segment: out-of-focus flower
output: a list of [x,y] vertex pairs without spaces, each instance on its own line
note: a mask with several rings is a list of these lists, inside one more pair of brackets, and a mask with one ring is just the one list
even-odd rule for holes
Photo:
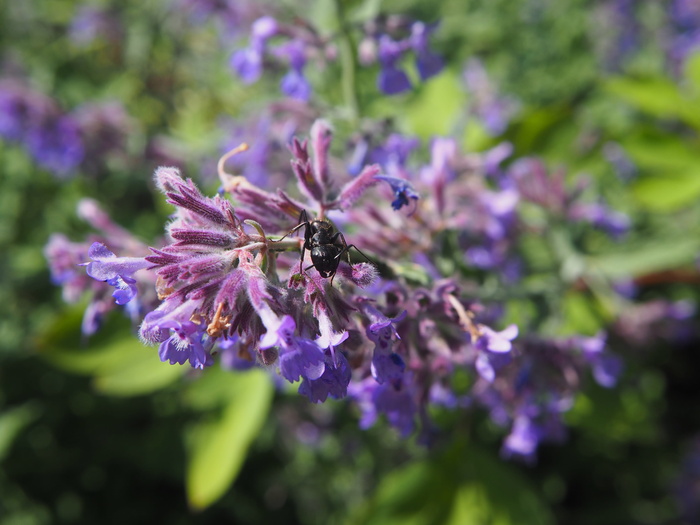
[[499,94],[493,82],[489,77],[480,59],[473,58],[468,61],[463,76],[470,99],[469,105],[471,114],[475,116],[490,134],[496,136],[503,133],[518,110],[518,104],[512,99]]
[[115,13],[105,8],[93,5],[81,5],[71,23],[69,30],[69,37],[76,45],[83,46],[87,46],[98,40],[102,40],[106,43],[113,45],[119,43],[123,39],[124,31],[121,21]]

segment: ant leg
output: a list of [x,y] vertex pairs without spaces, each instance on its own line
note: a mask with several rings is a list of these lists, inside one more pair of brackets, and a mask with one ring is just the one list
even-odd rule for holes
[[356,245],[352,244],[347,246],[348,253],[350,248],[353,248],[365,258],[367,262],[371,264],[375,264],[370,258],[359,249]]
[[308,226],[309,222],[306,210],[302,210],[299,217],[299,223],[281,238],[271,242],[279,242],[286,238],[287,236],[291,235],[297,231],[304,226]]
[[336,240],[339,238],[342,244],[341,244],[343,248],[335,258],[340,258],[345,253],[347,257],[348,264],[351,264],[349,252],[350,248],[355,248],[369,263],[374,264],[371,259],[364,254],[356,245],[352,244],[348,245],[346,242],[342,232],[339,232],[335,235],[333,240],[335,245]]
[[[304,274],[303,264],[305,253],[305,248],[306,244],[305,242],[302,246],[301,256],[300,263],[300,275]],[[306,270],[313,267],[315,265],[310,265]]]
[[299,223],[283,236],[279,239],[275,240],[272,240],[272,242],[279,242],[289,236],[293,234],[303,227],[306,227],[305,234],[305,240],[302,246],[300,265],[300,274],[304,274],[303,266],[303,262],[305,254],[305,250],[309,242],[310,232],[309,230],[310,224],[306,210],[305,209],[301,211],[299,218]]

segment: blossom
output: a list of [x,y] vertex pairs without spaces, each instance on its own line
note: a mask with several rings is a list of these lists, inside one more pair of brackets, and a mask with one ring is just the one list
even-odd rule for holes
[[376,175],[375,179],[387,182],[390,186],[396,198],[391,204],[393,209],[398,211],[405,205],[409,205],[409,199],[416,201],[418,200],[419,196],[409,181],[395,177],[380,175]]
[[403,360],[393,349],[393,339],[401,339],[394,325],[406,317],[405,311],[393,319],[387,317],[369,303],[364,301],[359,304],[372,323],[368,326],[366,331],[368,338],[375,344],[371,364],[371,374],[380,385],[386,382],[396,383],[401,380],[405,367]]
[[405,46],[400,43],[393,41],[389,36],[383,36],[379,41],[379,51],[378,55],[381,68],[377,81],[377,85],[382,92],[389,95],[397,94],[411,89],[412,85],[406,73],[396,65],[402,55],[405,51]]
[[411,44],[416,56],[416,65],[422,80],[426,80],[433,76],[437,75],[444,67],[444,62],[440,56],[434,53],[429,49],[428,38],[433,29],[428,27],[425,23],[418,21],[411,25]]
[[318,379],[325,372],[325,360],[324,353],[320,347],[312,341],[294,336],[296,325],[291,316],[287,315],[280,319],[266,321],[267,332],[261,339],[259,347],[263,349],[279,346],[279,356],[280,370],[283,377],[292,383],[304,378],[312,380]]
[[206,351],[202,340],[206,337],[203,331],[202,327],[190,321],[180,322],[173,320],[160,323],[159,328],[165,330],[170,330],[171,335],[167,339],[160,343],[159,352],[160,361],[167,361],[171,364],[183,364],[188,361],[193,368],[202,368],[213,365],[213,359],[208,351]]
[[61,116],[44,121],[40,126],[29,129],[25,139],[28,150],[40,165],[60,176],[64,176],[69,174],[78,167],[84,157],[84,146],[80,134],[79,126],[71,116]]
[[151,265],[145,258],[127,257],[118,257],[107,248],[104,244],[96,242],[89,248],[88,255],[92,261],[86,264],[86,271],[89,276],[99,281],[104,281],[115,287],[114,295],[117,304],[126,304],[134,298],[137,292],[135,284],[136,280],[131,276],[135,272]]
[[307,101],[311,94],[311,87],[304,76],[303,72],[306,61],[304,45],[301,41],[296,40],[292,40],[285,44],[276,48],[275,53],[278,56],[286,56],[289,62],[290,68],[286,75],[282,78],[281,85],[281,92],[289,96],[300,100]]
[[505,364],[508,360],[503,358],[503,354],[510,352],[512,348],[512,340],[516,338],[518,334],[518,327],[512,324],[502,331],[496,332],[487,326],[481,325],[479,328],[479,334],[474,344],[476,348],[480,351],[475,363],[476,369],[481,377],[490,382],[495,379],[496,370]]
[[325,366],[323,373],[317,378],[304,377],[302,383],[299,388],[299,393],[308,397],[311,402],[318,403],[324,402],[329,396],[336,399],[342,398],[347,395],[348,386],[351,380],[351,368],[345,356],[341,353],[333,353],[327,350],[324,354]]

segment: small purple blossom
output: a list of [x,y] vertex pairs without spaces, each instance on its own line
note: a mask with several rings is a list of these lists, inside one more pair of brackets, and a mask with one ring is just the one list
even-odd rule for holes
[[409,204],[409,198],[415,202],[419,199],[419,195],[409,181],[395,177],[380,175],[376,175],[375,179],[383,181],[388,183],[394,193],[395,198],[391,204],[393,209],[397,211],[399,210],[404,206]]
[[281,91],[286,95],[299,100],[307,101],[311,94],[311,87],[305,77],[303,71],[306,64],[306,59],[304,45],[301,41],[293,40],[275,49],[275,54],[280,57],[286,57],[289,63],[290,68],[286,75],[282,78],[281,85]]
[[64,116],[46,121],[40,126],[29,130],[26,137],[27,149],[41,166],[61,176],[68,175],[77,168],[84,158],[84,147],[79,127],[73,118],[68,116]]
[[114,297],[117,304],[124,305],[133,299],[137,295],[136,281],[132,276],[134,272],[149,267],[150,263],[144,258],[129,257],[118,257],[107,248],[104,244],[96,242],[89,248],[88,255],[92,261],[86,264],[86,271],[89,276],[99,281],[104,281],[115,287]]
[[294,336],[296,325],[291,316],[287,315],[278,320],[268,320],[266,326],[268,330],[261,340],[259,347],[265,349],[275,346],[279,346],[279,356],[280,370],[283,377],[292,383],[304,378],[312,380],[320,378],[325,370],[325,363],[324,352],[317,344],[312,341]]
[[159,326],[161,330],[170,330],[171,336],[161,343],[159,349],[159,356],[161,361],[168,361],[171,365],[176,364],[181,365],[188,361],[192,367],[201,369],[205,367],[213,365],[213,359],[208,351],[206,350],[202,340],[206,337],[202,327],[190,321],[180,322],[173,320],[161,323]]
[[508,363],[509,360],[502,355],[511,351],[512,347],[512,341],[518,336],[518,327],[515,325],[511,325],[502,331],[497,332],[486,326],[482,325],[478,327],[479,333],[474,344],[479,353],[475,363],[476,369],[481,377],[490,382],[494,380],[498,369]]
[[429,35],[433,32],[434,28],[430,28],[422,22],[415,22],[411,27],[411,44],[416,56],[416,65],[422,80],[426,80],[438,74],[444,67],[444,62],[442,58],[430,50],[428,40]]
[[510,434],[504,440],[502,452],[504,456],[509,457],[514,456],[522,458],[529,463],[533,462],[540,440],[542,436],[539,427],[526,415],[522,414],[515,418]]
[[346,396],[352,373],[349,363],[342,353],[333,353],[327,350],[324,355],[325,357],[325,367],[323,373],[317,378],[304,377],[299,388],[299,393],[308,397],[311,402],[318,403],[325,402],[329,396],[336,399],[342,398]]
[[117,44],[123,37],[124,30],[120,19],[112,12],[103,8],[91,5],[84,5],[79,8],[72,21],[69,30],[69,36],[73,43],[80,46],[87,46],[96,41],[101,39],[110,44]]

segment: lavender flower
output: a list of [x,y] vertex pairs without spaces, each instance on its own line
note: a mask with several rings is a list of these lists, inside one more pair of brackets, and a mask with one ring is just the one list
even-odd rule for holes
[[118,44],[123,38],[123,34],[124,30],[120,21],[114,13],[102,8],[91,5],[84,5],[79,8],[72,21],[69,30],[69,35],[74,44],[81,46],[87,46],[96,41],[101,39],[110,44]]
[[[364,158],[378,164],[363,165],[353,178],[331,154],[334,131],[328,120],[316,120],[307,139],[292,138],[289,144],[290,163],[275,180],[280,186],[270,192],[246,178],[226,172],[226,162],[248,148],[241,145],[222,157],[217,168],[222,189],[216,197],[205,196],[192,180],[184,179],[175,167],[156,170],[156,185],[176,211],[166,229],[168,237],[148,254],[119,249],[118,243],[100,241],[90,251],[89,274],[117,286],[119,302],[145,304],[139,334],[145,343],[158,345],[161,361],[201,368],[213,365],[219,352],[225,367],[264,366],[282,380],[299,384],[299,393],[315,403],[348,396],[362,412],[360,424],[364,429],[382,417],[404,437],[420,426],[430,428],[429,405],[484,407],[504,432],[503,454],[532,461],[540,443],[563,438],[563,417],[584,378],[590,375],[605,387],[612,386],[620,375],[620,361],[605,349],[604,336],[540,339],[502,322],[500,300],[477,301],[479,270],[496,269],[496,289],[505,288],[519,260],[515,249],[525,227],[519,209],[524,201],[561,220],[569,217],[580,201],[585,185],[568,188],[559,172],[551,176],[540,162],[532,158],[502,168],[512,149],[506,144],[480,154],[463,154],[454,140],[439,137],[432,142],[428,165],[412,165],[410,153],[418,146],[414,140],[387,134],[367,141],[382,146],[368,150]],[[303,258],[311,249],[332,246],[339,255],[327,267],[313,269]],[[371,263],[350,263],[351,245],[381,262],[382,280]],[[159,302],[145,303],[141,275],[148,274]],[[457,373],[472,377],[470,390],[457,393],[452,387]],[[394,196],[393,206],[380,196],[386,181]],[[415,204],[412,215],[394,213],[412,199]],[[447,261],[439,245],[460,255]],[[326,237],[319,241],[317,224],[327,225]],[[124,234],[110,226],[115,239]],[[269,183],[270,173],[258,179]],[[281,186],[286,180],[297,187]]]
[[231,58],[231,66],[245,83],[249,84],[257,81],[261,77],[264,56],[268,40],[278,32],[278,24],[272,17],[262,17],[255,22],[252,26],[250,42],[249,47],[235,51]]
[[116,288],[113,296],[118,304],[123,305],[132,300],[137,294],[136,280],[132,275],[137,271],[145,268],[150,265],[144,258],[128,257],[116,257],[103,243],[95,242],[88,251],[88,256],[92,261],[86,264],[86,273],[95,280],[104,281]]
[[398,211],[404,206],[409,204],[409,199],[416,201],[418,200],[419,196],[415,189],[412,186],[409,181],[395,177],[378,175],[374,177],[378,180],[381,180],[389,184],[396,198],[391,204],[393,209]]
[[[62,234],[52,234],[44,250],[44,254],[49,264],[53,282],[63,287],[63,299],[71,303],[79,301],[83,295],[90,295],[90,302],[83,317],[82,331],[88,337],[97,331],[104,316],[118,305],[127,305],[127,311],[132,319],[138,320],[144,308],[152,307],[156,299],[155,292],[151,290],[155,282],[147,272],[136,272],[147,267],[142,256],[147,252],[147,247],[125,230],[114,224],[106,213],[93,201],[84,198],[78,205],[78,214],[95,229],[100,232],[100,236],[92,235],[86,242],[72,242]],[[130,256],[118,258],[104,246],[105,242]],[[90,257],[96,258],[90,263]]]
[[429,27],[425,24],[421,22],[415,22],[411,27],[411,44],[416,56],[416,65],[422,80],[426,80],[436,75],[443,69],[444,63],[441,57],[430,50],[428,38],[435,28]]
[[384,93],[390,95],[394,95],[411,89],[412,86],[407,74],[401,68],[396,65],[406,50],[406,46],[399,42],[394,41],[389,37],[385,35],[379,41],[379,51],[378,55],[380,66],[380,72],[377,78],[377,84],[379,89]]
[[477,59],[470,59],[465,68],[463,76],[470,99],[470,111],[484,126],[488,133],[495,136],[502,134],[517,111],[518,105],[513,99],[500,95],[486,71],[481,61]]
[[67,175],[77,168],[84,156],[84,148],[78,125],[69,115],[44,121],[41,126],[29,130],[26,139],[27,149],[41,166],[61,176]]
[[286,56],[290,66],[288,73],[284,76],[281,82],[281,91],[286,95],[299,100],[307,101],[311,94],[311,87],[305,77],[303,72],[306,61],[305,51],[303,43],[297,40],[292,40],[286,44],[275,49],[276,56]]

